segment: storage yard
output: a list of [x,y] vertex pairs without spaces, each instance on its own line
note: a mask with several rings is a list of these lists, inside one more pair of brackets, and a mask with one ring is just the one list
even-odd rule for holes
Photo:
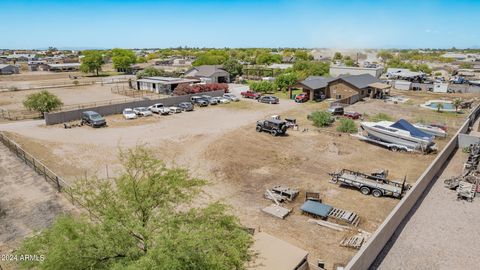
[[[308,261],[324,260],[330,268],[335,263],[345,265],[358,250],[340,246],[340,242],[350,235],[350,231],[336,230],[309,222],[310,217],[303,214],[300,208],[305,201],[305,192],[319,192],[322,203],[358,214],[359,218],[358,229],[373,233],[400,200],[390,197],[365,196],[356,189],[343,187],[330,183],[330,173],[344,169],[370,173],[383,169],[388,170],[388,178],[400,182],[406,179],[406,183],[413,184],[434,158],[436,154],[395,153],[381,147],[361,141],[347,134],[337,133],[335,126],[317,129],[307,118],[309,112],[328,109],[328,102],[298,104],[283,98],[278,105],[261,104],[254,100],[241,99],[241,101],[195,109],[195,111],[166,116],[158,115],[127,121],[119,115],[107,116],[108,128],[95,129],[85,126],[64,129],[63,125],[45,126],[41,120],[15,122],[2,125],[0,129],[70,183],[83,176],[114,177],[119,168],[117,157],[119,148],[127,148],[142,144],[151,149],[157,156],[169,164],[187,167],[193,175],[210,180],[199,203],[218,200],[225,202],[232,206],[231,210],[241,221],[244,226],[266,232],[310,252]],[[440,113],[418,106],[433,97],[441,98],[442,94],[400,92],[410,100],[402,104],[371,99],[351,105],[346,109],[361,113],[367,118],[379,113],[386,113],[396,120],[403,118],[412,122],[433,122],[445,124],[448,128],[448,139],[435,139],[440,151],[464,120],[465,114]],[[299,195],[292,201],[285,202],[281,206],[293,211],[282,220],[260,211],[273,203],[264,197],[265,191],[278,184],[300,190]],[[255,121],[267,118],[274,114],[297,119],[298,130],[289,130],[287,136],[273,136],[255,131]],[[247,87],[231,84],[230,91],[238,96]],[[0,94],[0,103],[4,100]]]

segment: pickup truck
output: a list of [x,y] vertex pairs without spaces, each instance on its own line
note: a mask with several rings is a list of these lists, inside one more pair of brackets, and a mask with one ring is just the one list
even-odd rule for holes
[[247,98],[258,99],[261,97],[261,94],[250,90],[243,92],[240,93],[243,98]]
[[170,113],[170,109],[167,107],[166,107],[161,103],[157,103],[153,105],[147,108],[154,113],[165,115],[169,114]]

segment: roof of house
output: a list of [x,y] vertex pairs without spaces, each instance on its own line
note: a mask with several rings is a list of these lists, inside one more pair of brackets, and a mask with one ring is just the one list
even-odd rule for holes
[[377,79],[377,78],[369,74],[362,74],[358,75],[354,75],[342,76],[338,78],[341,79],[354,86],[360,89],[366,88],[367,87],[371,84],[381,81]]
[[10,66],[15,67],[15,66],[7,64],[0,64],[0,69],[2,69]]
[[305,80],[300,82],[300,84],[304,85],[311,89],[319,89],[324,88],[332,81],[336,79],[337,78],[318,76],[310,76],[305,79]]
[[227,73],[229,73],[227,71],[221,68],[221,66],[215,65],[204,65],[200,66],[194,67],[193,68],[185,72],[185,74],[192,73],[190,72],[195,71],[193,75],[193,76],[200,77],[209,77],[213,75],[218,72]]
[[310,76],[304,80],[299,83],[311,89],[319,89],[327,87],[329,83],[338,80],[342,80],[360,89],[367,87],[371,84],[381,82],[377,78],[369,74],[362,74],[358,75],[349,75],[341,76],[333,78],[332,77],[314,76]]
[[201,82],[197,79],[180,78],[168,77],[154,76],[156,77],[146,77],[142,79],[138,79],[137,81],[139,82],[154,83],[158,83],[166,85],[171,84],[191,83]]
[[258,254],[253,261],[248,263],[247,269],[268,270],[274,269],[277,270],[291,270],[295,269],[305,260],[308,255],[308,252],[287,242],[268,234],[264,232],[261,232],[254,235],[254,242],[251,248],[254,253]]

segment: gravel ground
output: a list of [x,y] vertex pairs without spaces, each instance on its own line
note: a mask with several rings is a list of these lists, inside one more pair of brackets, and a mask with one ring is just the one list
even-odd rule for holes
[[478,228],[480,221],[480,199],[478,198],[471,203],[464,201],[456,201],[456,192],[444,187],[443,180],[447,178],[461,174],[463,165],[466,160],[467,155],[459,149],[454,155],[439,178],[437,178],[429,188],[424,196],[416,205],[413,212],[408,215],[406,219],[384,249],[372,268],[384,270],[399,269],[478,269],[478,264],[480,245],[480,232]]

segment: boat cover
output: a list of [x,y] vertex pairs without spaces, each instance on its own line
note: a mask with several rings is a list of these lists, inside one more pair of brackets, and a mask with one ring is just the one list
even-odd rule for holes
[[430,139],[434,137],[435,136],[426,133],[422,131],[415,127],[407,121],[403,119],[401,119],[399,120],[390,126],[392,127],[408,131],[410,132],[411,136],[419,138],[426,138]]

